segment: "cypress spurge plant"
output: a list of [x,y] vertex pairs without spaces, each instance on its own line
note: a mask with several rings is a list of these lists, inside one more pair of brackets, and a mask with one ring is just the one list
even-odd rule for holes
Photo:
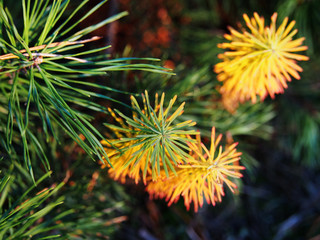
[[[90,122],[93,117],[85,113],[90,110],[97,111],[106,111],[105,107],[95,103],[93,99],[98,98],[115,101],[112,97],[103,94],[108,91],[118,91],[102,83],[100,84],[88,81],[89,77],[100,76],[106,80],[108,71],[139,70],[144,70],[156,72],[164,72],[163,68],[139,62],[129,63],[135,58],[127,58],[109,59],[104,52],[110,45],[94,49],[82,48],[91,42],[100,40],[98,36],[87,36],[93,31],[126,15],[128,12],[123,12],[83,29],[79,30],[79,24],[97,11],[107,0],[102,1],[79,18],[80,11],[90,0],[80,1],[78,6],[65,17],[71,0],[41,1],[22,0],[22,29],[20,29],[6,5],[6,1],[0,0],[0,6],[0,88],[1,92],[0,99],[1,106],[0,111],[0,138],[1,150],[6,158],[18,157],[22,153],[25,163],[33,177],[32,159],[39,158],[47,172],[50,168],[49,164],[41,144],[59,140],[57,133],[60,128],[83,148],[90,157],[101,159],[103,155],[108,162],[108,157],[100,142],[103,137]],[[42,134],[35,134],[39,129]]]

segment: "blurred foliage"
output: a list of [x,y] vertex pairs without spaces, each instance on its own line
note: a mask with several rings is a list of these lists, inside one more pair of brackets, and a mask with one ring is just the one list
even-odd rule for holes
[[[16,163],[10,166],[7,173],[1,176],[0,189],[1,194],[0,203],[0,211],[1,215],[0,220],[0,239],[55,239],[60,237],[60,235],[53,232],[62,227],[58,222],[63,217],[71,212],[62,212],[51,215],[64,200],[64,196],[48,201],[64,184],[54,185],[49,188],[45,188],[34,194],[32,194],[36,187],[32,182],[28,173],[19,165]],[[49,173],[47,173],[35,183],[38,185],[46,178],[48,177]]]
[[[52,176],[48,179],[49,173],[45,174],[34,185],[29,174],[21,165],[16,162],[12,165],[8,167],[9,171],[5,174],[0,174],[1,178],[0,187],[1,192],[0,205],[1,218],[0,219],[0,239],[105,239],[114,235],[118,224],[127,220],[128,209],[125,202],[129,200],[128,196],[121,187],[109,180],[100,177],[103,171],[99,169],[96,164],[85,157],[80,168],[78,161],[66,171],[62,182],[59,184],[53,180],[59,180],[60,176]],[[57,163],[56,166],[60,165],[60,169],[64,169],[62,165]],[[87,171],[88,168],[93,169],[92,173]],[[40,189],[44,186],[50,186],[43,189]],[[74,168],[78,170],[73,172]]]
[[318,10],[320,6],[319,1],[315,0],[287,0],[283,1],[279,1],[276,8],[279,13],[279,17],[283,18],[287,16],[296,21],[296,26],[298,30],[299,28],[298,36],[307,38],[305,43],[309,48],[308,52],[307,50],[308,55],[312,55],[315,53],[319,53],[320,49],[320,44],[318,27],[320,23],[320,18]]
[[319,158],[319,150],[320,134],[319,130],[320,124],[319,120],[320,109],[318,104],[320,99],[319,90],[319,83],[317,79],[320,72],[319,65],[319,59],[315,59],[308,64],[304,64],[304,71],[302,74],[302,79],[292,83],[292,88],[288,89],[286,97],[281,97],[279,102],[276,107],[283,114],[276,119],[277,135],[276,137],[279,139],[279,147],[296,161],[311,167],[319,168],[320,161]]
[[129,197],[122,187],[116,184],[111,180],[105,178],[106,171],[100,170],[96,164],[88,159],[83,159],[86,160],[79,164],[78,163],[71,167],[67,173],[66,177],[70,174],[66,187],[61,190],[60,194],[65,196],[65,200],[59,211],[66,211],[72,209],[73,212],[62,219],[63,226],[59,228],[59,233],[66,239],[70,239],[74,240],[81,239],[112,239],[117,230],[119,230],[119,225],[129,219],[127,215],[130,209],[127,206],[130,201]]

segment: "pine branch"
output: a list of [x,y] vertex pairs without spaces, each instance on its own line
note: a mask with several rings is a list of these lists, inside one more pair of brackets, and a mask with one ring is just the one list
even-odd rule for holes
[[[33,4],[28,0],[22,0],[23,29],[22,33],[16,26],[12,16],[4,4],[0,5],[0,17],[1,29],[0,44],[4,53],[0,58],[0,87],[7,100],[3,114],[7,114],[7,127],[0,129],[4,135],[1,142],[9,155],[14,152],[15,133],[19,132],[25,164],[33,177],[32,155],[36,154],[41,160],[46,169],[51,170],[43,148],[40,143],[44,142],[35,133],[36,129],[34,123],[40,121],[44,137],[48,145],[50,140],[49,136],[54,136],[55,141],[59,141],[55,132],[62,129],[90,155],[92,159],[108,158],[100,142],[103,137],[91,123],[89,118],[80,111],[76,105],[86,108],[104,112],[106,107],[94,103],[94,98],[103,98],[111,101],[120,102],[105,94],[107,92],[120,92],[114,88],[92,83],[86,80],[90,77],[100,76],[106,78],[107,72],[116,71],[141,70],[169,74],[165,68],[141,62],[158,60],[149,58],[143,59],[130,58],[114,59],[107,59],[102,51],[110,46],[88,50],[79,49],[88,43],[101,39],[96,36],[82,40],[79,39],[97,29],[126,15],[126,12],[120,13],[72,34],[77,26],[102,6],[107,0],[102,1],[86,13],[82,18],[75,20],[73,16],[89,1],[84,1],[65,19],[64,14],[70,1],[57,1],[51,4],[47,1],[37,1]],[[93,86],[103,91],[101,95],[91,90]],[[56,24],[64,19],[60,27]],[[74,102],[73,98],[80,100]],[[72,21],[76,23],[70,25]]]

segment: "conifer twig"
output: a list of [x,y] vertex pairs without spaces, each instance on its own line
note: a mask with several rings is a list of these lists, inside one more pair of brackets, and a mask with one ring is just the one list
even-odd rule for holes
[[[45,44],[43,45],[32,47],[29,49],[31,52],[41,50],[45,48],[54,48],[60,46],[68,46],[72,45],[88,43],[89,42],[96,41],[102,38],[102,37],[97,36],[91,37],[93,38],[77,41],[71,41],[55,42],[48,45]],[[0,56],[0,60],[6,60],[11,59],[18,58],[20,57],[14,54],[10,53],[8,54],[2,55]],[[57,56],[59,55],[53,54],[35,53],[31,55],[34,57],[41,56],[53,57],[53,55]],[[29,54],[26,53],[28,51],[25,49],[18,51],[21,53],[25,53],[25,54],[22,55],[28,56]],[[65,57],[66,58],[75,60],[75,58]]]

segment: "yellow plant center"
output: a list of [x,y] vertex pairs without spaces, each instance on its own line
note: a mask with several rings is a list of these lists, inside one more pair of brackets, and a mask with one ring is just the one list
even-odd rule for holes
[[271,22],[270,26],[265,26],[264,18],[255,13],[253,17],[250,19],[245,13],[243,16],[246,23],[247,29],[242,29],[241,33],[230,27],[230,34],[225,34],[224,38],[230,42],[219,44],[217,47],[230,50],[218,55],[218,57],[223,61],[215,65],[214,70],[218,75],[217,79],[224,83],[220,89],[223,101],[228,109],[236,108],[238,103],[246,101],[250,99],[254,104],[257,100],[257,94],[262,101],[269,94],[273,99],[276,94],[283,93],[285,88],[287,88],[287,81],[291,81],[291,76],[300,80],[299,72],[302,72],[302,68],[297,65],[296,61],[305,61],[310,59],[306,56],[294,53],[307,50],[307,46],[301,46],[305,38],[301,38],[294,40],[291,38],[297,33],[296,29],[292,31],[296,21],[288,22],[287,16],[278,28],[276,26],[277,13],[274,13],[271,18]]

